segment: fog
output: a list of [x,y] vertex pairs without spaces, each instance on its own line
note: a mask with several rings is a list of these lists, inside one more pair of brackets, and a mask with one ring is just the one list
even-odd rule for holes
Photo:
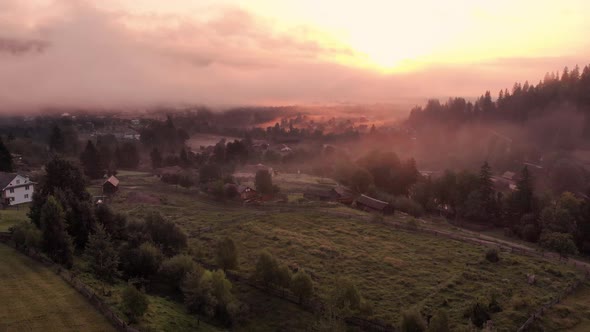
[[214,106],[311,104],[316,103],[384,103],[415,98],[455,95],[474,96],[486,89],[501,88],[511,85],[517,71],[519,79],[540,77],[546,69],[560,69],[563,62],[574,63],[576,59],[547,59],[528,62],[504,59],[480,65],[432,66],[416,72],[386,75],[364,69],[343,66],[325,59],[335,56],[349,56],[356,51],[342,47],[325,46],[306,36],[313,35],[313,28],[303,26],[287,31],[275,30],[272,22],[255,16],[238,8],[226,7],[216,8],[199,20],[182,16],[157,14],[145,15],[99,9],[84,1],[46,1],[43,6],[31,1],[3,0],[0,5],[0,109],[5,112],[38,110],[49,107],[96,108],[106,109],[121,108],[132,110],[161,105],[197,104]]

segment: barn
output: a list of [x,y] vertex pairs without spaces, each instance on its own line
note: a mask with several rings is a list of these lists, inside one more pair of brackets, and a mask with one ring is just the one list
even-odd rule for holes
[[356,207],[362,210],[370,212],[377,212],[382,213],[385,215],[389,215],[393,214],[395,210],[393,206],[388,203],[365,195],[361,195],[356,199],[355,203]]
[[102,188],[102,190],[104,195],[110,195],[116,193],[118,190],[120,181],[114,175],[110,177],[103,183]]

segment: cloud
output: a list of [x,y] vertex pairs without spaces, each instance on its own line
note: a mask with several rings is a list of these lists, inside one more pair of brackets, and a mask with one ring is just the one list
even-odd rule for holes
[[[0,8],[0,111],[35,110],[47,107],[102,108],[127,108],[132,110],[165,104],[206,104],[211,105],[321,103],[348,102],[352,103],[393,102],[401,98],[424,98],[429,96],[478,95],[487,89],[510,87],[514,80],[520,79],[518,68],[508,60],[482,66],[434,66],[412,73],[385,75],[364,69],[345,66],[334,62],[335,57],[352,59],[363,56],[348,47],[334,42],[326,35],[310,26],[279,28],[275,23],[234,7],[219,7],[199,18],[178,15],[144,14],[99,9],[85,2],[73,1],[50,1],[42,5],[20,0],[1,0]],[[527,76],[535,69],[541,77],[546,70],[539,67],[548,65],[542,62],[527,66]],[[510,69],[509,76],[503,68]]]

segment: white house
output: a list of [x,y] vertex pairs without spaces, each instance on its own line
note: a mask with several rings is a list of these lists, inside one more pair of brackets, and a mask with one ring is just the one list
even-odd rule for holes
[[24,176],[17,174],[0,172],[0,188],[2,188],[2,203],[6,205],[16,205],[31,202],[34,190],[35,183],[30,181],[30,179]]

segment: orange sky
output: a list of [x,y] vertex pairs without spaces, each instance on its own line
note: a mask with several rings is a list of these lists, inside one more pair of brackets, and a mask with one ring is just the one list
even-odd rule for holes
[[162,103],[202,103],[214,105],[396,102],[401,99],[459,95],[471,97],[490,89],[495,92],[517,80],[539,81],[545,72],[590,63],[590,42],[584,34],[590,30],[590,21],[584,17],[590,10],[590,0],[498,0],[346,1],[324,0],[122,0],[83,1],[69,0],[1,0],[0,6],[0,99],[2,108],[33,108],[51,105],[60,106],[142,107]]

